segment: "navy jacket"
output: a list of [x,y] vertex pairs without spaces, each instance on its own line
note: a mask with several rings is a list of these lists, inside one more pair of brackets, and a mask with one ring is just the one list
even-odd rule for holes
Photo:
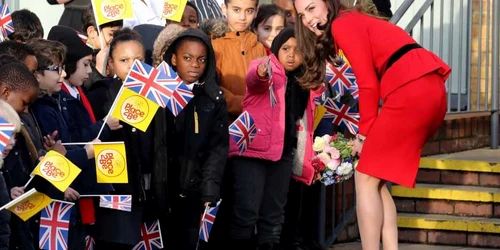
[[[50,134],[57,130],[58,132],[57,140],[61,140],[63,143],[68,142],[72,142],[68,124],[66,122],[64,112],[68,112],[68,106],[59,105],[64,102],[62,100],[64,95],[59,94],[52,97],[46,95],[40,98],[32,105],[32,109],[39,124],[43,135]],[[94,159],[87,159],[85,148],[74,146],[66,146],[67,151],[66,156],[69,160],[77,166],[82,169],[82,173],[76,179],[71,186],[81,194],[94,194],[112,190],[112,186],[108,184],[97,184],[95,163]]]
[[[97,137],[98,133],[104,122],[103,120],[98,120],[93,125],[89,114],[85,108],[82,102],[64,91],[59,91],[59,97],[61,109],[62,114],[67,126],[71,142],[88,142],[93,140]],[[103,142],[109,138],[110,128],[106,124],[100,137]]]

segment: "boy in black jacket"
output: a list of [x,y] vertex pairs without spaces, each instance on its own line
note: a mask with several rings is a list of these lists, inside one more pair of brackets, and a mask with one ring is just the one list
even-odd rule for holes
[[214,54],[209,37],[201,31],[194,29],[186,29],[172,44],[165,53],[164,60],[173,68],[188,87],[192,90],[194,97],[176,118],[167,108],[159,110],[155,118],[154,138],[158,140],[154,144],[155,157],[154,162],[155,167],[167,163],[169,189],[168,193],[170,210],[169,223],[164,223],[168,228],[164,242],[170,244],[164,249],[187,250],[195,249],[198,241],[201,216],[206,206],[215,206],[220,196],[220,185],[228,153],[229,142],[227,109],[221,90],[218,86],[216,79],[216,67]]

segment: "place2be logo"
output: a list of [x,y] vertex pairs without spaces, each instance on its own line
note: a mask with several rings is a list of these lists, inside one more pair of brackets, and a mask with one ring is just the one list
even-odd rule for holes
[[149,106],[146,99],[139,95],[133,95],[135,96],[128,97],[123,103],[121,107],[121,115],[126,122],[132,124],[136,124],[141,122],[146,119],[149,112]]
[[110,177],[114,177],[118,176],[122,174],[126,167],[126,161],[124,156],[119,152],[113,149],[106,149],[99,153],[97,160],[98,170],[104,175]]
[[110,19],[118,19],[124,15],[126,11],[126,6],[125,0],[104,0],[101,4],[101,12],[105,18]]

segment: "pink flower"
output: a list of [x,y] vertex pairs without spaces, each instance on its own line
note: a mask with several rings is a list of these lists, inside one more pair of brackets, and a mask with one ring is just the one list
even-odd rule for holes
[[334,141],[338,139],[338,135],[336,133],[331,136],[331,141]]
[[325,164],[318,158],[314,158],[311,163],[312,163],[313,168],[317,171],[315,172],[322,172],[324,170],[325,166]]
[[340,160],[338,159],[332,159],[331,161],[326,164],[326,165],[328,169],[333,171],[337,169],[337,168],[340,164]]
[[339,160],[340,158],[340,152],[335,148],[331,148],[333,149],[329,152],[328,152],[330,155],[332,159]]
[[319,158],[322,163],[327,164],[331,159],[329,155],[325,152],[323,152],[319,154],[318,153],[317,158]]

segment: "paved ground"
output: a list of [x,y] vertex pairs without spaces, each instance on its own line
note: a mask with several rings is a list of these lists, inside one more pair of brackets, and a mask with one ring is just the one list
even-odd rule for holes
[[[459,247],[442,246],[436,245],[431,245],[409,244],[400,244],[399,250],[486,250],[486,248],[479,248]],[[361,250],[361,244],[356,242],[357,243],[349,243],[337,245],[335,245],[331,248],[328,250]]]

